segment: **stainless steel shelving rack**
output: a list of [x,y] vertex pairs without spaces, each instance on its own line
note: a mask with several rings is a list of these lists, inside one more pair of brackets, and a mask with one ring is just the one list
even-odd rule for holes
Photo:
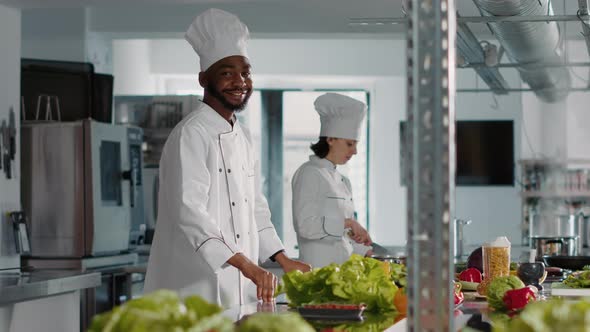
[[454,99],[455,89],[455,4],[453,0],[430,1],[426,0],[411,0],[408,7],[407,38],[407,136],[407,159],[411,165],[408,169],[408,267],[409,271],[408,296],[409,300],[408,321],[408,331],[453,331],[451,274],[454,268],[451,254],[450,221],[454,197],[454,182],[455,164],[455,149],[454,145],[455,129]]

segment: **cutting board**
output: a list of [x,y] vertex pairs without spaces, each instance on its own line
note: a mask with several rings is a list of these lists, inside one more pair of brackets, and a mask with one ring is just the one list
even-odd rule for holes
[[551,296],[578,297],[590,297],[590,288],[571,288],[567,286],[560,282],[556,282],[551,284]]

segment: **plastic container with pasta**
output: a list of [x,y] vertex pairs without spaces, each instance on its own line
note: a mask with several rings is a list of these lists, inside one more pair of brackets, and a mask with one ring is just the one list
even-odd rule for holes
[[478,287],[478,292],[483,295],[486,295],[487,286],[494,278],[504,276],[510,276],[510,253],[511,245],[506,237],[499,237],[492,242],[484,244],[482,248],[483,260],[483,267],[484,279],[479,288]]

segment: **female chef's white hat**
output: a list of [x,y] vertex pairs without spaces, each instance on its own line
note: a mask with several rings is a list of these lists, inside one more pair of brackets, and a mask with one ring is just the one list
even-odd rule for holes
[[207,10],[196,17],[189,27],[185,35],[185,39],[189,42],[200,58],[200,65],[201,71],[205,71],[216,62],[226,57],[238,55],[247,57],[247,52],[246,48],[249,35],[249,31],[246,25],[241,22],[237,16],[219,9],[212,8]]
[[367,111],[367,106],[363,103],[350,97],[335,93],[327,93],[320,96],[315,100],[314,105],[320,116],[321,125],[320,136],[357,140],[358,141],[360,137],[361,125]]

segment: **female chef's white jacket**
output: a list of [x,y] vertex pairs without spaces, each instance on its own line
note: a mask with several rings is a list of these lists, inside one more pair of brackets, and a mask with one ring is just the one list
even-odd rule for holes
[[265,260],[284,248],[270,220],[270,212],[266,201],[261,192],[258,166],[249,134],[236,120],[233,126],[205,103],[200,103],[197,109],[191,113],[174,128],[164,147],[160,163],[160,182],[157,224],[150,254],[145,284],[145,293],[162,288],[176,290],[183,296],[197,294],[209,301],[225,307],[256,301],[256,289],[254,284],[226,261],[239,251],[255,263]]
[[294,226],[296,231],[299,245],[300,259],[310,264],[315,268],[324,266],[333,263],[341,263],[345,261],[354,253],[364,255],[372,248],[355,242],[345,233],[344,222],[346,218],[354,218],[354,207],[350,181],[336,170],[336,165],[326,159],[311,155],[309,161],[303,164],[295,173],[292,181],[293,201],[292,205]]

